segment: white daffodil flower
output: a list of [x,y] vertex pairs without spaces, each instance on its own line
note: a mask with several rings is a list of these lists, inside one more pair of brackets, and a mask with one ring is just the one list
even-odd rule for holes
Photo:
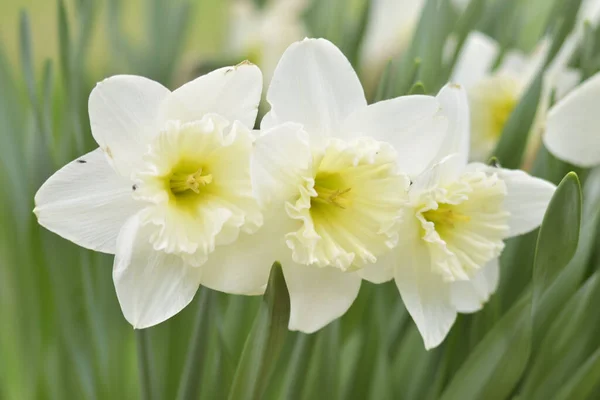
[[[545,61],[550,44],[549,40],[544,40],[530,57],[516,51],[508,51],[498,68],[494,70],[493,67],[500,52],[500,45],[492,39],[479,32],[472,32],[468,37],[456,63],[452,79],[466,88],[468,94],[471,111],[471,158],[475,161],[486,161],[495,147],[508,119],[526,90],[536,76]],[[561,98],[579,82],[580,78],[579,72],[567,68],[568,55],[574,43],[569,42],[547,70],[537,115],[538,119],[534,126],[531,142],[534,148],[539,141],[539,122],[543,121],[553,90],[556,98]]]
[[291,300],[290,329],[309,333],[314,332],[345,313],[357,296],[363,276],[375,281],[385,274],[382,262],[399,240],[399,228],[409,182],[407,175],[425,169],[439,152],[449,124],[441,99],[430,96],[407,96],[368,105],[360,81],[345,56],[331,43],[323,39],[308,39],[291,45],[281,58],[267,94],[271,109],[262,121],[260,137],[255,142],[252,163],[253,189],[266,211],[264,227],[242,244],[248,248],[246,263],[216,271],[202,283],[224,292],[243,293],[250,288],[238,289],[239,282],[255,282],[256,290],[264,289],[271,261],[281,261]]
[[582,167],[591,167],[600,164],[600,114],[597,109],[600,101],[600,72],[587,80],[549,110],[544,141],[547,149],[558,158]]
[[287,47],[292,43],[303,38],[307,35],[307,30],[302,19],[302,15],[310,3],[306,0],[268,0],[262,7],[258,6],[254,0],[233,0],[230,6],[230,13],[229,46],[233,53],[249,59],[261,67],[265,80],[265,84],[269,82],[279,59]]
[[203,271],[220,267],[224,257],[241,256],[231,244],[256,230],[262,223],[262,214],[253,196],[250,175],[250,160],[253,138],[250,130],[254,124],[262,88],[262,78],[259,68],[246,62],[237,66],[218,69],[171,92],[157,82],[138,76],[114,76],[103,81],[94,88],[88,101],[92,133],[99,147],[69,163],[46,181],[35,196],[35,211],[40,225],[85,248],[115,255],[113,276],[117,294],[124,316],[136,328],[145,328],[159,323],[176,314],[191,301],[202,279]]
[[[504,247],[504,239],[529,232],[539,226],[555,188],[553,184],[531,176],[522,171],[490,167],[479,163],[468,164],[469,118],[466,95],[462,90],[453,102],[455,111],[461,115],[449,131],[449,135],[436,163],[412,178],[399,244],[389,255],[389,279],[394,278],[403,300],[422,336],[427,350],[438,346],[446,336],[455,320],[457,312],[470,313],[479,310],[496,289],[499,276],[498,258]],[[449,95],[442,90],[439,97]]]

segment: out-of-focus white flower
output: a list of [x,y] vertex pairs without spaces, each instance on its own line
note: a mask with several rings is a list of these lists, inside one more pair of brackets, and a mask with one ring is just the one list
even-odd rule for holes
[[527,233],[539,226],[555,188],[553,184],[530,176],[522,171],[490,167],[479,163],[468,164],[469,120],[467,101],[464,91],[451,85],[442,89],[438,98],[449,115],[454,114],[448,135],[435,164],[413,177],[408,196],[408,203],[404,215],[399,244],[388,256],[387,280],[394,277],[403,300],[422,336],[427,349],[438,346],[446,336],[455,320],[457,312],[470,313],[479,310],[496,289],[499,276],[498,256],[502,253],[505,238]]
[[600,114],[599,110],[600,98],[600,74],[596,74],[570,93],[550,110],[547,122],[544,142],[549,151],[557,157],[576,165],[584,167],[590,167],[600,164]]
[[363,44],[361,50],[361,66],[367,74],[378,74],[389,60],[404,51],[410,42],[421,11],[425,3],[425,0],[372,0],[371,7]]
[[237,66],[218,69],[171,92],[160,84],[139,76],[114,76],[98,84],[89,97],[89,112],[93,137],[100,147],[66,165],[46,181],[35,196],[35,212],[41,225],[83,247],[115,255],[113,274],[117,294],[124,316],[136,328],[145,328],[160,323],[177,313],[191,301],[202,279],[202,271],[221,267],[223,256],[243,258],[231,244],[256,230],[262,223],[262,214],[253,196],[250,175],[250,160],[253,138],[249,127],[253,127],[262,90],[261,72],[257,67],[247,62]]
[[[371,5],[369,17],[360,56],[362,75],[363,80],[367,82],[367,86],[371,87],[375,85],[379,77],[389,60],[403,53],[408,47],[411,41],[426,0],[371,0]],[[471,0],[452,0],[452,4],[459,11],[463,11]]]
[[584,21],[589,21],[593,25],[597,24],[600,17],[600,0],[584,0],[581,5],[577,18],[578,18],[578,24],[577,28],[581,29],[581,25],[582,25]]
[[231,5],[229,24],[230,28],[229,45],[232,52],[242,58],[246,58],[260,66],[265,78],[265,85],[268,84],[279,59],[287,47],[292,43],[303,38],[308,34],[301,16],[308,6],[308,0],[270,0],[260,9],[253,0],[234,0]]
[[[466,88],[471,109],[471,156],[473,160],[482,161],[490,156],[498,141],[508,119],[524,92],[533,80],[545,61],[550,44],[548,40],[543,40],[531,56],[527,56],[517,51],[508,51],[497,69],[492,69],[501,50],[497,42],[479,32],[472,32],[468,37],[457,61],[452,79]],[[574,44],[569,42],[548,69],[545,75],[543,89],[539,104],[536,122],[533,129],[532,144],[539,141],[540,122],[544,120],[552,92],[555,91],[555,98],[561,98],[576,85],[580,78],[579,73],[566,67],[570,50]]]
[[437,98],[429,96],[407,96],[381,102],[368,106],[359,80],[348,60],[332,43],[323,39],[307,39],[291,45],[281,58],[267,94],[267,99],[272,108],[262,121],[260,137],[255,142],[252,163],[253,187],[257,197],[265,209],[265,225],[256,234],[248,237],[249,257],[234,270],[212,270],[213,281],[205,280],[204,284],[224,292],[243,293],[235,284],[262,276],[263,281],[256,280],[257,289],[264,288],[270,265],[269,261],[280,260],[289,291],[291,303],[290,329],[311,332],[319,329],[346,312],[356,297],[363,277],[375,280],[383,273],[382,263],[389,252],[398,242],[400,234],[398,230],[409,181],[406,175],[426,168],[440,150],[449,123]]

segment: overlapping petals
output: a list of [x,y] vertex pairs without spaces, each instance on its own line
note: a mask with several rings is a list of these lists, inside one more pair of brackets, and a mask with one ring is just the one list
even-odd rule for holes
[[40,222],[49,229],[82,246],[116,254],[113,275],[118,296],[124,315],[134,327],[143,328],[157,324],[177,313],[191,301],[201,281],[202,266],[216,248],[234,243],[241,233],[250,235],[262,224],[262,215],[253,194],[250,179],[250,155],[253,139],[250,130],[254,125],[262,88],[261,74],[257,67],[246,62],[237,66],[222,68],[191,82],[172,92],[152,80],[135,76],[116,76],[99,83],[89,97],[89,111],[93,135],[100,148],[68,164],[45,183],[36,196],[36,213]]

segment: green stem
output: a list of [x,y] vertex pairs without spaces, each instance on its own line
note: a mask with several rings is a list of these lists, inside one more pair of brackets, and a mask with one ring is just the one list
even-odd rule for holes
[[138,365],[140,382],[140,398],[144,400],[152,400],[153,395],[152,384],[151,362],[150,349],[150,343],[149,332],[146,330],[135,330],[136,337]]
[[194,328],[190,342],[185,366],[180,383],[177,396],[179,400],[197,399],[198,395],[199,383],[203,374],[208,352],[208,346],[210,327],[210,298],[211,290],[202,287],[198,301],[198,308]]

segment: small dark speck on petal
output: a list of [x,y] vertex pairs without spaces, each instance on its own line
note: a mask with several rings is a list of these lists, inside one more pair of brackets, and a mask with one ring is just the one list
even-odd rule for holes
[[132,186],[132,190],[135,191],[136,191],[137,187],[137,185],[135,184]]
[[87,163],[88,162],[82,159],[78,159],[77,162],[83,164]]

